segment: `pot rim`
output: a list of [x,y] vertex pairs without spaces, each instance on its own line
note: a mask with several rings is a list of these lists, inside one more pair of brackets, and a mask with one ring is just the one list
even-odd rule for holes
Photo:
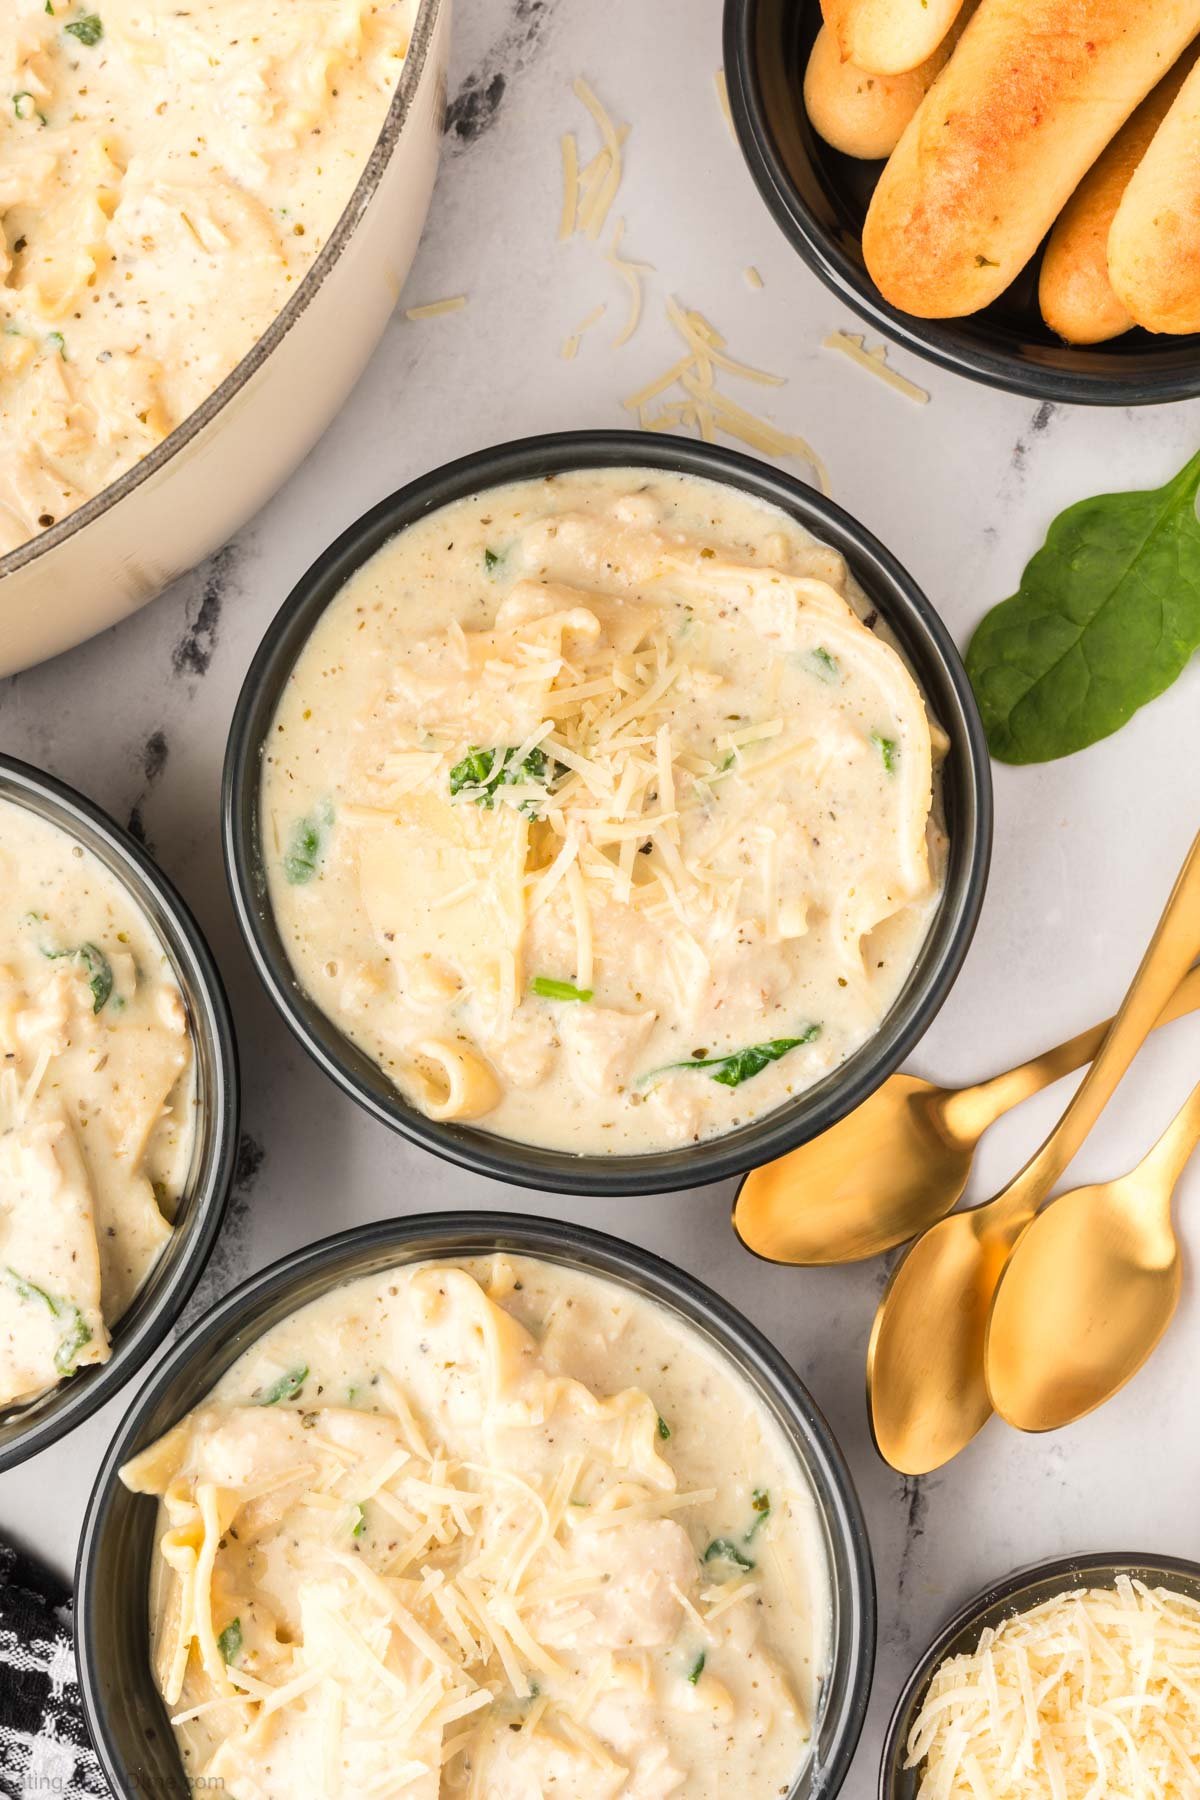
[[295,290],[258,339],[224,379],[163,440],[116,479],[56,523],[0,557],[0,583],[51,552],[115,507],[176,457],[205,430],[248,383],[301,318],[336,265],[366,213],[399,142],[425,68],[440,14],[451,0],[421,0],[408,53],[382,127],[361,174],[331,234]]

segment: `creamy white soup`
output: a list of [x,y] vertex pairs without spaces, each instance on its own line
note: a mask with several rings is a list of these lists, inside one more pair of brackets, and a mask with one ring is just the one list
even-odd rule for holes
[[0,803],[0,1142],[0,1405],[29,1400],[83,1365],[106,1362],[110,1353],[109,1329],[123,1316],[171,1233],[174,1211],[190,1165],[195,1128],[192,1048],[186,1009],[164,948],[149,921],[115,877],[69,834],[15,802]]
[[449,506],[399,533],[352,578],[323,614],[290,675],[262,755],[263,846],[272,908],[299,982],[341,1030],[380,1064],[404,1096],[432,1117],[470,1120],[508,1138],[584,1153],[645,1152],[706,1138],[770,1111],[825,1077],[875,1032],[910,972],[940,896],[944,843],[934,810],[934,763],[944,744],[909,670],[851,584],[843,559],[773,507],[708,481],[648,470],[583,471],[487,491]]
[[10,0],[0,10],[0,555],[53,524],[116,479],[188,416],[236,366],[282,308],[333,230],[381,129],[408,47],[418,0]]
[[500,1256],[445,1266],[414,1265],[345,1285],[303,1308],[244,1353],[203,1403],[122,1472],[129,1487],[161,1496],[151,1610],[154,1668],[196,1793],[218,1784],[241,1800],[467,1796],[480,1800],[651,1800],[785,1794],[805,1762],[830,1649],[831,1599],[825,1542],[806,1475],[775,1421],[728,1361],[668,1311],[616,1283],[540,1260]]

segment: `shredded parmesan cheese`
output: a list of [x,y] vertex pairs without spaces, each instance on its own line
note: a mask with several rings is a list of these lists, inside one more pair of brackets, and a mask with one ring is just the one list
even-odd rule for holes
[[1193,1800],[1200,1791],[1200,1601],[1178,1591],[1153,1589],[1121,1575],[1111,1589],[1078,1590],[1057,1596],[984,1632],[975,1651],[945,1660],[935,1673],[906,1743],[906,1768],[922,1768],[917,1800],[1036,1800],[1106,1795],[1117,1800]]
[[[739,361],[725,352],[725,340],[703,315],[668,299],[667,316],[686,345],[687,353],[662,374],[623,400],[625,409],[637,415],[641,428],[652,431],[672,430],[682,425],[692,426],[705,441],[716,441],[717,431],[775,457],[793,456],[808,462],[815,472],[822,492],[831,493],[828,468],[806,439],[786,433],[735,402],[717,388],[715,372],[718,368],[743,380],[766,386],[783,386],[784,378]],[[678,385],[689,398],[666,404],[656,416],[647,411],[649,404]]]
[[[606,307],[602,302],[590,312],[564,341],[561,350],[561,354],[564,360],[573,360],[579,349],[584,334],[603,317]],[[528,749],[520,749],[512,759],[518,767],[528,753]]]
[[823,339],[823,347],[841,352],[898,392],[921,405],[927,404],[930,398],[928,392],[887,365],[887,346],[882,344],[870,349],[865,346],[863,334],[851,334],[838,330]]
[[738,143],[728,95],[728,88],[724,68],[719,68],[714,75],[714,85],[719,105],[730,135],[735,144]]
[[466,306],[468,297],[464,294],[459,295],[412,307],[406,309],[405,317],[410,320],[421,320],[460,310]]
[[612,241],[606,260],[628,287],[630,295],[630,311],[625,325],[613,342],[613,348],[622,347],[633,335],[641,318],[642,300],[641,274],[652,272],[652,265],[620,257],[619,250],[624,231],[624,218],[617,221]]

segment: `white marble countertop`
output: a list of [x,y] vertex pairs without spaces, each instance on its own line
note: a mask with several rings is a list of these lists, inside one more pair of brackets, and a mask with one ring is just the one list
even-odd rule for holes
[[[721,60],[719,0],[460,0],[445,161],[405,305],[465,291],[465,310],[416,324],[398,315],[342,417],[284,490],[226,549],[142,614],[74,653],[0,685],[0,746],[68,779],[142,833],[195,908],[227,977],[243,1049],[245,1136],[238,1189],[195,1307],[283,1252],[355,1222],[426,1208],[505,1205],[583,1219],[672,1257],[717,1287],[771,1335],[810,1386],[847,1453],[869,1517],[881,1599],[879,1656],[871,1718],[845,1794],[873,1795],[882,1729],[902,1679],[938,1624],[971,1591],[1016,1566],[1062,1552],[1120,1547],[1200,1556],[1200,1443],[1192,1378],[1200,1348],[1200,1311],[1190,1270],[1177,1323],[1151,1367],[1100,1414],[1043,1441],[991,1426],[948,1470],[914,1483],[881,1465],[869,1442],[863,1398],[863,1351],[885,1271],[881,1262],[826,1272],[767,1268],[740,1250],[730,1232],[728,1187],[645,1201],[587,1203],[510,1191],[437,1162],[366,1118],[310,1065],[260,992],[235,930],[218,854],[218,777],[232,702],[260,633],[295,579],[347,522],[412,476],[480,445],[529,432],[628,423],[619,401],[676,357],[662,302],[673,292],[715,320],[735,353],[789,377],[764,399],[777,422],[820,446],[837,497],[907,563],[963,644],[985,607],[1010,592],[1054,512],[1072,499],[1114,487],[1158,485],[1180,466],[1200,438],[1200,404],[1137,412],[1045,408],[953,378],[894,351],[892,361],[933,392],[921,409],[819,346],[829,330],[856,324],[795,258],[762,206],[718,109],[712,78]],[[982,1077],[1106,1015],[1133,969],[1200,818],[1200,666],[1105,745],[1046,768],[996,770],[997,828],[989,901],[964,973],[912,1065],[943,1080]],[[655,263],[642,327],[623,350],[610,349],[625,298],[593,244],[557,245],[560,132],[585,124],[568,82],[581,71],[631,130],[621,200],[628,253]],[[0,1527],[68,1572],[94,1469],[132,1389],[68,1439],[0,1480]],[[1149,1046],[1072,1173],[1078,1180],[1118,1173],[1136,1161],[1200,1074],[1200,1022],[1186,1022]],[[1056,1091],[989,1133],[970,1190],[980,1199],[1006,1179],[1063,1102]],[[1180,1190],[1181,1230],[1200,1254],[1200,1167]],[[572,363],[560,359],[560,342],[602,298],[609,309]],[[752,263],[766,284],[753,292],[743,274]]]

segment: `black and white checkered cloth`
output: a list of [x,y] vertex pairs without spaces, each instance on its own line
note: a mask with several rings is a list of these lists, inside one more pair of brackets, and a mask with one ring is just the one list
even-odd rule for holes
[[110,1792],[89,1743],[82,1716],[73,1650],[70,1593],[40,1566],[9,1547],[0,1545],[0,1793],[14,1800],[109,1800]]

